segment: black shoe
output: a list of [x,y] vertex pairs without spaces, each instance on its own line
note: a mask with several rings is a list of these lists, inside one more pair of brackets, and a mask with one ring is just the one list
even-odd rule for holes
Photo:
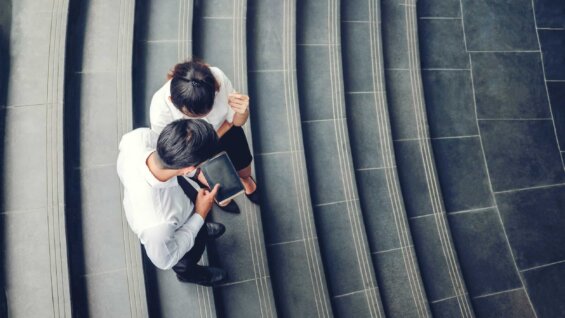
[[248,194],[246,193],[247,198],[252,202],[258,205],[259,205],[260,198],[259,194],[258,187],[253,177],[250,176],[250,177],[256,185],[256,187],[255,191],[250,194]]
[[224,211],[230,213],[239,214],[240,212],[240,210],[237,204],[233,199],[230,203],[225,206],[223,206],[217,205]]
[[259,193],[257,188],[253,193],[249,194],[246,194],[247,198],[252,202],[255,204],[259,205],[260,199]]
[[206,222],[205,224],[209,239],[216,239],[220,237],[224,233],[226,229],[224,225],[220,223],[212,222]]
[[196,265],[196,270],[192,272],[182,276],[177,274],[177,279],[182,282],[198,284],[199,285],[211,287],[224,282],[227,277],[227,273],[223,269],[215,267],[208,266],[204,266]]

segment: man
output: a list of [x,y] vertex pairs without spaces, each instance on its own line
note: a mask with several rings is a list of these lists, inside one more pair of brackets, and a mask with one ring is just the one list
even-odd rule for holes
[[123,202],[128,224],[144,246],[148,256],[155,266],[164,270],[173,269],[180,281],[194,283],[206,286],[212,286],[225,280],[226,272],[219,268],[197,265],[205,247],[206,240],[216,238],[224,233],[225,227],[219,223],[205,222],[219,188],[217,184],[211,191],[201,189],[197,192],[183,176],[195,170],[197,165],[215,154],[218,138],[216,133],[211,125],[201,120],[184,119],[175,121],[166,126],[159,135],[147,128],[137,129],[124,135],[120,143],[117,164],[117,171],[124,188],[124,198]]

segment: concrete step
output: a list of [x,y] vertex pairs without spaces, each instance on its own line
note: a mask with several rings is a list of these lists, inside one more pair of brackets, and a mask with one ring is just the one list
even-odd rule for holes
[[[556,1],[482,1],[346,0],[250,0],[248,13],[246,0],[136,0],[0,0],[0,124],[1,145],[0,243],[0,317],[385,317],[491,317],[562,317],[565,275],[564,229],[565,174],[563,168],[563,84],[565,72],[561,62],[565,5]],[[227,225],[228,232],[209,248],[210,261],[227,269],[231,281],[214,289],[179,283],[171,272],[157,271],[143,255],[141,246],[124,219],[115,163],[120,136],[134,127],[147,126],[150,96],[164,83],[166,73],[174,64],[191,56],[193,33],[196,55],[225,71],[237,89],[246,93],[249,73],[252,124],[244,126],[250,142],[253,136],[258,183],[262,192],[262,209],[239,197],[242,215],[231,215],[215,209],[212,218]]]
[[[277,317],[267,260],[262,225],[260,207],[252,203],[243,195],[236,199],[242,213],[238,215],[223,212],[215,207],[211,217],[214,221],[224,223],[228,231],[216,241],[210,253],[210,262],[224,268],[228,273],[228,282],[214,289],[218,314],[222,317]],[[219,0],[217,1],[195,1],[194,26],[194,55],[212,65],[220,68],[227,76],[237,91],[247,94],[246,19],[246,0]],[[253,145],[249,120],[244,129],[251,148]]]
[[134,45],[133,68],[133,79],[134,127],[150,127],[149,118],[149,108],[152,96],[166,82],[167,72],[177,63],[188,59],[192,56],[193,0],[182,0],[168,1],[165,5],[158,1],[152,0],[138,0],[136,4]]
[[[535,25],[532,3],[526,2],[500,6],[493,10],[478,6],[472,11],[473,4],[460,2],[448,6],[417,3],[420,52],[426,107],[439,180],[455,245],[474,309],[478,316],[491,315],[523,317],[559,316],[563,312],[548,299],[536,304],[532,299],[540,299],[534,290],[528,288],[528,271],[522,272],[520,261],[525,253],[512,250],[513,233],[522,232],[524,228],[537,223],[538,215],[544,215],[545,220],[550,218],[547,213],[556,202],[559,191],[545,190],[534,191],[536,199],[525,191],[502,194],[496,192],[526,185],[518,181],[527,179],[530,186],[536,182],[527,173],[545,165],[543,180],[561,174],[559,155],[554,143],[555,138],[551,132],[538,140],[540,131],[551,131],[549,122],[535,121],[530,128],[526,120],[512,121],[516,125],[508,130],[507,121],[512,118],[547,117],[551,111],[547,96],[551,98],[551,90],[546,91],[541,54],[537,52],[523,53],[517,51],[538,50],[536,30],[521,32],[519,41],[513,40],[514,36],[502,30],[493,31],[486,26],[512,16],[521,16],[515,20]],[[472,53],[478,43],[483,51],[493,51],[503,45],[505,50],[516,51],[504,53],[490,52]],[[538,206],[529,218],[520,201]],[[494,162],[488,149],[506,153]],[[487,36],[478,42],[477,34],[487,34],[496,37],[498,41],[489,41]],[[502,176],[506,184],[504,190],[499,187],[497,175]],[[540,15],[537,26],[544,26],[544,16]],[[525,146],[521,138],[530,139],[531,146]],[[545,158],[539,161],[525,159],[534,154],[536,158]],[[541,267],[542,271],[551,271],[550,267]],[[535,255],[542,255],[537,245]],[[489,134],[494,126],[496,131],[494,135]],[[529,74],[524,77],[509,74]],[[556,220],[546,222],[544,227]],[[538,152],[545,148],[543,155]]]
[[65,91],[65,154],[67,205],[70,264],[73,301],[73,315],[85,317],[146,317],[148,312],[146,299],[140,246],[138,240],[129,229],[122,208],[121,190],[115,167],[119,141],[122,135],[132,129],[131,75],[134,14],[134,2],[129,0],[117,1],[102,0],[98,1],[70,1]]
[[340,1],[318,1],[298,2],[297,15],[297,69],[299,100],[310,191],[314,208],[314,215],[332,303],[335,315],[339,317],[363,316],[368,317],[383,317],[384,313],[375,276],[357,192],[346,119],[342,72],[340,28]]
[[426,293],[434,315],[456,317],[473,317],[474,313],[461,272],[457,255],[453,243],[437,175],[430,139],[422,86],[417,35],[417,21],[415,1],[404,3],[391,0],[383,0],[383,41],[388,99],[400,182],[403,191],[407,211]]
[[71,317],[71,297],[69,280],[65,221],[65,172],[63,158],[63,107],[65,49],[68,1],[1,1],[0,6],[0,49],[1,53],[0,106],[0,124],[3,141],[0,153],[2,157],[2,191],[0,197],[0,223],[2,227],[1,252],[3,266],[1,271],[2,305],[0,316],[19,317]]
[[[180,0],[163,2],[146,0],[137,2],[135,16],[136,23],[135,27],[133,73],[133,109],[134,127],[150,127],[149,118],[149,108],[152,96],[166,81],[167,72],[177,63],[189,59],[192,53],[193,0]],[[153,317],[216,317],[216,312],[212,288],[178,282],[172,270],[164,271],[157,269],[144,254],[144,266],[147,283],[146,287],[148,298],[149,315]],[[207,263],[207,256],[204,254],[202,262]]]
[[253,123],[254,149],[258,183],[261,187],[262,217],[265,228],[265,238],[278,315],[282,317],[332,317],[332,313],[313,215],[307,176],[297,92],[296,65],[296,0],[253,0],[248,2],[247,30],[249,71],[248,71],[251,101],[251,119]]
[[392,139],[385,83],[382,45],[380,0],[355,0],[342,3],[341,12],[345,97],[353,160],[362,208],[368,235],[368,240],[375,267],[386,314],[391,317],[430,317],[431,315],[418,265],[399,181]]

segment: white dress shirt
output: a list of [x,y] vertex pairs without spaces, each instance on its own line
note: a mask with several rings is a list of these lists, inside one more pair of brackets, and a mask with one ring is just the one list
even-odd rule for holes
[[[189,119],[190,117],[184,114],[176,108],[170,99],[171,94],[170,89],[171,82],[170,80],[153,95],[150,107],[150,119],[151,127],[155,132],[160,133],[166,125],[175,120],[180,119]],[[215,97],[213,107],[209,114],[202,118],[213,126],[216,131],[225,121],[232,122],[235,113],[228,103],[228,95],[234,91],[232,84],[225,74],[218,67],[209,67],[217,82],[221,85]]]
[[130,227],[139,238],[153,264],[161,269],[170,269],[193,247],[197,234],[205,222],[201,216],[193,212],[194,206],[178,184],[176,177],[164,182],[157,180],[148,167],[146,162],[149,155],[155,151],[158,135],[154,132],[147,128],[140,128],[126,134],[121,139],[117,164],[117,171],[123,186],[124,192],[123,203],[127,220]]

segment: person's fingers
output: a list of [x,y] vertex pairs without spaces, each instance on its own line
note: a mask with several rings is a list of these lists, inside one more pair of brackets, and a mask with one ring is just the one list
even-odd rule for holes
[[228,102],[234,103],[238,103],[243,104],[248,102],[246,101],[241,99],[237,99],[233,98],[234,99],[229,99]]
[[242,106],[247,106],[250,104],[246,101],[237,100],[233,101],[229,101],[228,103],[230,104]]
[[212,197],[215,197],[220,187],[220,184],[216,184],[210,193],[211,196],[212,194]]
[[246,108],[240,108],[232,107],[232,110],[237,113],[241,113],[242,114],[246,112]]
[[235,112],[240,113],[245,113],[247,109],[249,106],[249,101],[248,103],[249,97],[246,95],[239,94],[235,93],[233,93],[229,96],[228,100],[228,104]]
[[243,101],[247,101],[249,100],[249,96],[244,94],[234,93],[230,93],[232,94],[229,94],[228,98],[231,98]]
[[238,102],[230,101],[232,102],[228,102],[229,105],[233,107],[240,107],[244,106],[244,105]]
[[232,109],[236,110],[240,110],[242,111],[246,109],[247,107],[247,106],[239,104],[230,104],[230,107],[232,107]]
[[246,107],[245,105],[233,103],[229,105],[233,108],[241,109],[245,109]]

